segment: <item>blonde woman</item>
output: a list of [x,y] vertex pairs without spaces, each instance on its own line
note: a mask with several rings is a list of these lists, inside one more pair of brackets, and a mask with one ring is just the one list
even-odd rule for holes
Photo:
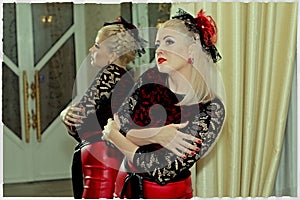
[[198,160],[206,155],[213,147],[222,129],[225,117],[224,93],[222,87],[222,82],[215,64],[221,58],[215,46],[217,35],[217,29],[213,19],[201,10],[195,18],[183,10],[179,10],[178,15],[167,21],[159,28],[156,38],[156,60],[157,66],[146,71],[138,80],[131,95],[120,108],[114,120],[110,119],[103,132],[103,138],[116,146],[126,157],[117,178],[115,196],[123,198],[149,198],[153,199],[166,198],[176,199],[181,198],[192,198],[193,194],[190,168]]
[[[134,59],[137,54],[141,55],[144,51],[143,46],[145,41],[139,37],[136,27],[132,24],[127,22],[121,17],[115,22],[107,23],[99,30],[93,46],[89,49],[91,56],[91,64],[100,69],[94,80],[79,102],[66,108],[61,114],[61,118],[67,129],[69,134],[73,136],[79,143],[74,154],[72,172],[73,189],[75,198],[113,198],[114,186],[119,167],[123,157],[122,153],[118,150],[106,145],[101,138],[103,129],[107,122],[107,119],[112,117],[112,113],[116,112],[126,96],[128,91],[133,85],[133,80],[131,75],[128,71],[127,66]],[[116,93],[117,99],[112,100],[112,93]],[[82,174],[84,179],[84,187],[83,185]]]

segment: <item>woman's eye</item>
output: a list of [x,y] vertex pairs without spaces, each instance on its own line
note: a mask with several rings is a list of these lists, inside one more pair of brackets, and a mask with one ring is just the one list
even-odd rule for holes
[[168,45],[170,45],[174,44],[174,41],[170,39],[168,39],[164,42]]
[[94,44],[95,48],[100,49],[100,46],[96,43]]
[[156,50],[157,49],[159,48],[159,44],[155,44],[154,46]]

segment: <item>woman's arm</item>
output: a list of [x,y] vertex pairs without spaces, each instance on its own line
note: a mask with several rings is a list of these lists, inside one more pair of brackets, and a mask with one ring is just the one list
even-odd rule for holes
[[[199,148],[200,150],[195,153],[197,154],[188,154],[185,159],[183,156],[178,156],[172,152],[165,148],[159,148],[153,151],[153,148],[149,148],[149,145],[145,145],[138,148],[135,146],[136,151],[130,153],[130,161],[132,161],[134,166],[142,172],[145,172],[160,184],[164,184],[170,181],[179,174],[183,171],[188,169],[194,165],[198,160],[206,155],[212,149],[216,142],[219,136],[224,123],[225,115],[225,108],[223,104],[220,100],[217,99],[205,105],[194,118],[187,127],[183,128],[182,132],[195,136],[203,141],[201,144],[193,142],[194,146]],[[124,146],[126,143],[122,141]]]
[[[141,146],[151,144],[159,144],[167,149],[171,151],[175,154],[180,157],[185,157],[185,154],[190,154],[194,151],[199,151],[199,148],[191,144],[192,142],[201,143],[201,140],[191,135],[180,132],[179,130],[187,126],[189,122],[178,124],[172,124],[166,125],[162,127],[150,128],[132,129],[127,132],[126,137],[130,141],[138,146]],[[120,121],[118,117],[118,114],[114,114],[114,120],[117,124],[120,128]],[[108,123],[112,123],[111,119]]]
[[135,153],[139,147],[135,144],[133,143],[129,140],[123,135],[119,132],[119,126],[116,122],[109,118],[106,126],[104,126],[104,130],[102,132],[103,134],[102,139],[110,142],[116,147],[132,162],[134,157]]
[[212,102],[196,116],[194,121],[192,122],[193,126],[188,126],[184,131],[190,134],[195,133],[198,138],[202,140],[201,144],[193,143],[201,149],[194,155],[189,155],[184,159],[175,155],[171,152],[165,149],[160,149],[156,151],[149,152],[147,146],[143,146],[138,148],[133,158],[133,165],[141,171],[146,173],[155,179],[157,183],[164,184],[168,182],[178,174],[184,170],[188,169],[193,166],[195,162],[202,158],[212,149],[216,142],[219,136],[224,123],[225,115],[225,110],[224,106],[221,101],[217,100]]
[[178,130],[187,126],[188,122],[180,124],[171,124],[156,128],[133,129],[132,129],[126,134],[126,138],[138,146],[141,146],[151,144],[159,144],[167,149],[171,151],[179,157],[183,157],[187,154],[192,154],[192,151],[199,151],[200,149],[196,146],[191,144],[192,142],[201,143],[201,140],[196,137],[192,136],[193,135],[186,134]]

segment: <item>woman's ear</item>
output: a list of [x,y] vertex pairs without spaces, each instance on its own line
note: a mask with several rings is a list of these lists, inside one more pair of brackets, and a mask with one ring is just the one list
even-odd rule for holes
[[188,51],[188,57],[191,58],[195,58],[195,51],[196,45],[197,44],[193,43],[189,46]]
[[112,63],[118,59],[119,57],[116,52],[111,52],[109,56],[109,63]]

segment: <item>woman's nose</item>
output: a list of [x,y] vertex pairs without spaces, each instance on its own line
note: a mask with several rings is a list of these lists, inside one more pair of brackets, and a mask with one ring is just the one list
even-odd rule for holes
[[162,53],[162,51],[161,47],[158,46],[155,51],[156,54],[158,54]]
[[93,46],[89,48],[89,52],[92,52],[94,50],[94,46]]

